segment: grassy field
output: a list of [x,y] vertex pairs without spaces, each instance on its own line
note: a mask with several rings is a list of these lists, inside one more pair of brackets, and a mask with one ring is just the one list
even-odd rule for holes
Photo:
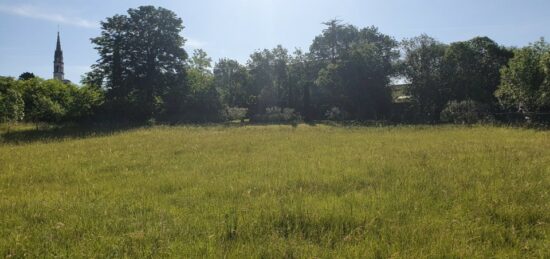
[[521,129],[490,127],[344,127],[299,125],[230,127],[225,126],[140,128],[117,132],[88,132],[85,137],[64,132],[36,134],[32,126],[6,135],[0,141],[0,257],[131,257],[212,257],[323,258],[356,257],[364,258],[439,257],[485,258],[490,257],[550,257],[550,132]]

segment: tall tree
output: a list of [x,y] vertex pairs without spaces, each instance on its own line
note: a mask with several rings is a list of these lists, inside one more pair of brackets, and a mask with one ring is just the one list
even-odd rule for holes
[[269,50],[265,49],[263,50],[252,53],[247,64],[250,76],[250,93],[252,98],[249,113],[253,115],[264,112],[266,107],[276,106],[277,102],[274,87],[275,89],[272,68],[272,61],[273,59],[272,54]]
[[303,53],[300,49],[296,49],[290,59],[288,66],[289,85],[288,88],[288,107],[295,109],[301,112],[303,116],[308,117],[308,110],[311,104],[309,98],[310,91],[309,88],[315,79],[310,68],[310,63],[307,55]]
[[187,72],[187,79],[189,87],[189,92],[186,101],[185,111],[182,115],[180,120],[195,122],[204,122],[221,120],[222,116],[222,102],[220,94],[216,88],[214,76],[211,70],[211,58],[202,50],[196,50],[190,60],[190,66]]
[[0,77],[0,123],[4,122],[8,122],[8,123],[20,121],[24,118],[24,102],[22,97],[21,90],[16,81],[12,78],[4,77]]
[[247,69],[236,60],[222,59],[214,66],[214,77],[216,86],[220,91],[225,104],[232,107],[250,108],[250,99],[253,98],[254,93],[251,92],[249,88],[249,74]]
[[496,93],[497,98],[503,106],[523,113],[528,116],[532,113],[542,112],[550,112],[550,45],[543,39],[531,45],[515,51],[514,56],[510,61],[508,65],[501,70],[501,83]]
[[320,109],[316,109],[316,105],[312,97],[313,93],[317,93],[320,88],[315,85],[319,72],[319,66],[320,62],[316,62],[311,53],[304,53],[300,50],[296,50],[292,59],[290,72],[295,91],[294,97],[296,102],[294,108],[298,109],[306,120],[312,120],[317,117],[320,117],[315,113]]
[[403,50],[404,56],[401,66],[401,71],[404,76],[411,84],[407,91],[414,97],[414,101],[418,108],[420,115],[425,119],[434,121],[439,119],[439,114],[449,100],[448,96],[449,92],[444,86],[442,72],[443,60],[447,46],[426,35],[422,35],[411,39],[404,40],[401,44]]
[[209,73],[212,67],[212,60],[204,50],[200,49],[196,49],[193,54],[191,58],[189,60],[189,64],[191,68],[199,70],[202,72]]
[[339,20],[334,19],[323,23],[326,27],[322,32],[322,34],[316,37],[311,45],[310,50],[315,59],[326,62],[328,61],[334,63],[339,59],[344,57],[356,40],[359,32],[355,26],[344,24]]
[[[394,73],[394,65],[399,55],[396,41],[390,37],[381,33],[374,27],[365,28],[360,30],[352,26],[339,25],[333,21],[328,23],[328,28],[315,40],[310,49],[320,69],[316,83],[322,90],[318,96],[320,104],[325,104],[319,107],[326,111],[332,107],[342,108],[356,119],[382,119],[389,114],[391,98],[391,94],[388,87],[390,78]],[[326,63],[328,57],[330,62]]]
[[284,48],[280,45],[279,45],[271,51],[273,58],[272,64],[273,68],[272,69],[275,89],[276,89],[277,102],[277,106],[282,107],[290,107],[290,100],[292,93],[289,71],[289,65],[291,57],[288,52],[288,50]]
[[93,70],[85,75],[82,81],[84,85],[91,85],[107,89],[107,100],[118,110],[131,105],[131,94],[133,91],[131,83],[131,71],[130,67],[131,53],[129,36],[130,34],[130,21],[128,17],[123,15],[116,15],[107,19],[101,23],[102,29],[101,36],[92,39],[92,43],[96,45],[95,49],[99,52],[100,58],[97,63],[92,66]]
[[471,100],[490,105],[496,104],[496,100],[494,93],[500,83],[500,69],[507,64],[513,54],[505,48],[500,46],[488,37],[478,37],[468,41],[462,42],[457,42],[450,45],[445,54],[444,61],[444,74],[445,82],[451,91],[449,95],[450,99],[460,101]]
[[102,22],[102,35],[92,40],[98,50],[100,58],[95,66],[96,71],[103,75],[105,87],[107,91],[107,101],[113,103],[116,108],[125,107],[125,115],[140,120],[181,112],[186,90],[185,81],[185,70],[187,54],[183,47],[186,40],[179,35],[183,29],[182,20],[171,11],[160,7],[142,6],[135,9],[129,9],[127,15],[116,15]]

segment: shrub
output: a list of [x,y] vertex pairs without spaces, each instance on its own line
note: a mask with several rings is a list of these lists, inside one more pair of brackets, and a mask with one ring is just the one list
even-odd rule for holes
[[6,78],[0,77],[0,122],[14,122],[21,121],[24,116],[24,102],[21,94],[17,86],[16,81],[10,78]]
[[445,109],[441,112],[440,117],[442,122],[460,124],[473,124],[483,122],[487,122],[492,120],[489,110],[487,106],[476,102],[471,100],[466,100],[461,102],[455,101],[451,101],[446,105]]
[[256,121],[260,122],[283,123],[287,122],[291,122],[295,123],[296,122],[301,121],[301,117],[299,114],[295,113],[295,110],[290,108],[282,108],[275,106],[276,107],[272,107],[266,108],[266,112],[263,114],[256,116]]
[[232,107],[228,107],[227,109],[226,107],[227,119],[227,120],[232,121],[238,120],[242,122],[243,122],[247,115],[248,111],[248,109],[246,108]]
[[333,107],[325,113],[326,119],[336,121],[341,121],[346,119],[347,117],[347,113],[339,108],[337,107]]
[[550,112],[550,45],[543,40],[529,46],[515,51],[514,56],[510,61],[508,65],[502,68],[501,73],[501,83],[495,94],[503,108],[511,109],[523,113],[528,121],[545,121],[543,116],[539,118],[539,116],[533,116],[533,113],[546,113]]
[[80,88],[74,87],[69,88],[70,93],[73,98],[72,102],[69,107],[67,116],[66,120],[76,121],[80,121],[91,118],[102,104],[104,103],[104,96],[103,92],[99,89],[95,87],[89,86],[85,86]]
[[[187,71],[189,92],[183,93],[181,100],[170,100],[170,96],[168,99],[172,103],[179,103],[182,105],[180,109],[170,109],[166,117],[171,123],[186,122],[198,123],[215,122],[221,122],[225,120],[225,111],[220,94],[215,87],[213,76],[209,73],[196,68],[192,68]],[[172,106],[173,104],[168,105]]]
[[64,83],[57,80],[45,80],[38,78],[34,78],[24,81],[20,81],[25,105],[25,120],[33,122],[58,123],[65,122],[76,122],[92,116],[98,107],[102,104],[104,99],[102,91],[99,89],[87,86],[83,87],[77,87],[76,85]]
[[23,83],[25,108],[26,120],[34,122],[58,123],[64,118],[67,113],[68,108],[72,102],[72,98],[68,90],[66,85],[59,81],[55,80],[44,80],[37,78],[24,81]]

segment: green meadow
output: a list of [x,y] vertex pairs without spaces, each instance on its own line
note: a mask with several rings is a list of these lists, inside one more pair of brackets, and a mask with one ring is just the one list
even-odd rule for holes
[[124,257],[131,258],[158,257],[187,258],[205,257],[216,258],[446,258],[550,258],[550,132],[515,128],[483,126],[466,127],[448,126],[350,127],[321,125],[275,126],[221,126],[164,126],[135,128],[122,131],[90,131],[80,135],[63,131],[38,134],[33,126],[12,129],[9,134],[4,126],[0,144],[0,257],[9,258],[35,257],[94,258]]

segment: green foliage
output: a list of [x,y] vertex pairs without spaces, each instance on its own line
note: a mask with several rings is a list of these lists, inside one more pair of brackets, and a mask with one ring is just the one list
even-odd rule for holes
[[[184,118],[201,121],[224,114],[223,107],[242,107],[248,109],[248,117],[252,118],[262,114],[268,107],[287,107],[304,116],[307,120],[324,118],[327,111],[334,107],[338,107],[347,112],[350,120],[385,120],[404,116],[393,114],[405,110],[415,111],[410,121],[439,122],[441,112],[450,100],[471,100],[489,105],[494,111],[494,93],[501,80],[499,70],[511,56],[511,52],[486,37],[479,37],[447,46],[426,35],[403,41],[401,46],[405,55],[402,62],[398,62],[399,57],[398,44],[393,38],[378,31],[376,27],[357,28],[334,19],[325,23],[326,27],[314,40],[307,53],[298,50],[293,54],[280,45],[272,49],[259,50],[251,54],[246,66],[233,60],[221,59],[211,71],[212,60],[204,50],[197,49],[189,61],[183,47],[184,39],[178,34],[183,28],[181,20],[170,10],[148,6],[128,10],[128,15],[114,15],[102,23],[102,35],[92,40],[101,57],[92,71],[84,77],[83,82],[106,89],[106,108],[121,117],[142,120],[153,117],[180,122]],[[402,76],[412,83],[407,94],[412,96],[411,102],[404,103],[398,108],[392,106],[391,77]],[[544,95],[541,100],[550,99]]]
[[548,166],[550,132],[512,128],[475,126],[471,127],[339,127],[298,125],[233,127],[219,126],[148,127],[123,132],[102,134],[97,132],[88,138],[70,139],[83,133],[78,131],[61,140],[46,138],[37,142],[0,143],[0,253],[5,257],[38,257],[99,258],[120,257],[143,258],[378,258],[404,257],[423,258],[547,258],[550,250],[550,176]]
[[346,119],[348,117],[347,112],[344,111],[337,107],[333,107],[325,113],[326,119],[334,121],[342,121]]
[[71,94],[71,89],[73,86],[57,80],[44,80],[39,78],[23,81],[24,92],[23,96],[25,104],[26,121],[36,122],[59,123],[64,119],[68,111],[74,100]]
[[250,108],[252,104],[250,101],[250,97],[255,95],[254,94],[249,87],[251,86],[249,83],[250,77],[249,73],[245,66],[238,63],[238,61],[227,59],[222,59],[214,66],[214,77],[216,88],[220,91],[224,104],[233,107],[245,107]]
[[317,36],[314,40],[310,48],[310,51],[317,61],[318,60],[324,62],[330,62],[334,63],[341,59],[345,59],[351,46],[355,44],[359,35],[359,31],[355,26],[342,24],[340,20],[331,20],[323,23],[326,27],[322,32],[322,34]]
[[262,113],[267,108],[276,106],[283,107],[289,106],[289,98],[292,94],[291,92],[292,88],[289,79],[289,65],[291,57],[286,49],[279,45],[275,48],[271,50],[265,49],[252,54],[248,63],[248,67],[250,76],[250,82],[251,86],[248,91],[249,100],[253,100],[258,103],[252,103],[254,107],[249,107],[251,112],[254,114]]
[[24,102],[21,94],[21,90],[18,85],[16,81],[11,78],[5,77],[0,77],[0,122],[8,122],[8,123],[21,121],[24,117]]
[[468,41],[452,43],[447,49],[444,57],[443,72],[444,83],[450,90],[449,98],[456,100],[472,100],[490,105],[497,103],[494,94],[500,82],[500,69],[507,64],[509,59],[512,57],[512,53],[487,37],[478,37]]
[[103,102],[104,99],[102,90],[89,86],[79,87],[56,80],[44,80],[40,78],[34,78],[18,82],[20,86],[24,103],[25,120],[32,122],[37,122],[54,123],[83,121],[93,116]]
[[189,64],[190,68],[198,70],[203,73],[209,73],[212,67],[211,62],[212,64],[212,60],[203,49],[195,49],[193,55],[189,61]]
[[301,116],[296,113],[294,109],[290,108],[281,108],[276,106],[274,107],[268,107],[264,113],[258,115],[253,119],[257,122],[270,123],[287,123],[289,122],[296,123],[301,121]]
[[495,94],[504,107],[514,109],[528,115],[533,112],[550,111],[550,54],[550,45],[543,40],[526,47],[518,49],[514,52],[514,58],[511,59],[507,67],[504,67],[501,71],[502,82]]
[[30,72],[26,72],[22,73],[19,77],[19,80],[27,80],[32,79],[37,77],[32,73]]
[[94,71],[84,79],[94,85],[100,84],[107,90],[106,97],[107,105],[117,116],[140,121],[145,121],[154,117],[172,118],[182,111],[182,105],[188,89],[185,85],[185,73],[187,54],[183,47],[185,39],[179,35],[183,28],[182,21],[174,12],[160,7],[146,6],[141,6],[135,9],[129,9],[127,15],[116,15],[105,20],[102,24],[102,35],[91,40],[100,56],[98,63],[94,67]]
[[401,65],[402,74],[411,82],[410,93],[414,98],[414,104],[420,113],[418,117],[425,117],[424,120],[433,121],[439,120],[439,115],[447,103],[452,100],[461,101],[472,100],[492,107],[496,101],[493,95],[500,82],[499,70],[506,64],[512,55],[510,51],[502,47],[487,37],[478,37],[468,41],[452,43],[449,47],[426,35],[422,35],[412,39],[403,41],[402,46],[405,53],[405,58]]
[[[497,100],[507,109],[515,108],[527,114],[550,110],[550,57],[548,44],[542,41],[530,47],[514,51],[517,57],[507,65],[513,53],[487,37],[477,37],[470,40],[446,45],[426,35],[404,40],[400,45],[391,36],[383,34],[375,26],[360,28],[335,19],[324,23],[326,27],[313,41],[307,54],[298,49],[292,54],[283,46],[255,51],[244,66],[235,60],[222,59],[212,67],[212,60],[203,49],[197,49],[189,60],[184,47],[185,40],[181,35],[183,22],[174,12],[160,7],[140,6],[123,14],[106,18],[101,24],[101,35],[92,39],[100,58],[91,71],[82,77],[82,83],[88,87],[62,97],[57,92],[43,93],[37,90],[35,101],[29,105],[30,119],[52,122],[90,116],[99,104],[104,118],[118,120],[172,122],[203,122],[223,120],[227,114],[226,107],[241,107],[247,109],[249,119],[261,118],[270,107],[286,107],[307,121],[327,118],[361,120],[395,120],[401,122],[440,122],[441,113],[450,101],[471,101],[486,105],[491,112],[498,113]],[[406,79],[410,84],[403,94],[409,97],[396,101],[392,97],[391,82]],[[26,73],[21,76],[22,81],[34,81],[32,73]],[[341,116],[331,110],[336,106],[347,115]]]
[[303,53],[300,49],[296,49],[291,58],[289,66],[288,106],[293,108],[303,116],[305,120],[311,120],[312,116],[312,109],[311,90],[314,86],[314,82],[319,73],[316,69],[311,57],[313,55]]
[[328,28],[324,30],[322,35],[318,36],[311,47],[311,51],[316,58],[318,62],[322,64],[315,83],[319,87],[323,89],[322,96],[323,102],[328,106],[323,112],[330,107],[341,107],[349,113],[354,119],[382,119],[389,114],[391,99],[391,92],[389,88],[390,76],[394,74],[394,64],[400,54],[396,51],[397,43],[392,38],[379,32],[377,28],[373,27],[365,28],[360,30],[350,25],[341,25],[335,21],[327,23]]
[[401,65],[401,72],[404,76],[411,84],[407,89],[409,94],[413,97],[417,105],[422,116],[427,120],[436,120],[436,117],[446,104],[449,92],[444,86],[442,71],[441,67],[447,46],[424,34],[414,38],[403,41],[401,45],[404,51],[404,60]]
[[200,122],[216,122],[224,119],[224,114],[222,100],[215,86],[214,77],[210,71],[196,68],[192,68],[187,71],[187,83],[190,88],[189,92],[185,99],[186,100],[184,110],[175,121]]
[[95,69],[91,71],[82,76],[81,80],[81,84],[87,86],[92,87],[98,89],[102,89],[104,84],[104,77],[103,73],[99,70]]
[[246,108],[232,107],[228,107],[227,109],[226,107],[227,120],[230,121],[236,121],[234,120],[244,121],[248,113],[248,109]]
[[441,113],[441,121],[446,123],[463,124],[472,124],[491,121],[490,111],[487,105],[476,102],[472,100],[467,100],[463,101],[453,101],[449,102],[445,108]]
[[73,121],[79,121],[91,118],[96,114],[99,108],[104,102],[104,92],[97,88],[93,86],[85,86],[81,87],[74,87],[68,88],[73,98],[72,102],[68,110],[67,119]]

